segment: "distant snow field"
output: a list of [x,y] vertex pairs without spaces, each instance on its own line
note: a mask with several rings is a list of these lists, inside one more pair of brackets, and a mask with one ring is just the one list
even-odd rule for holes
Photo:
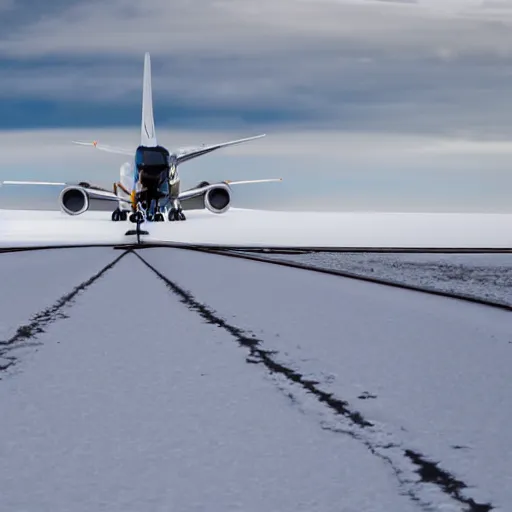
[[424,288],[462,294],[506,304],[512,306],[512,254],[409,254],[341,253],[319,252],[321,253],[267,255],[264,258],[298,262],[316,267],[336,270],[383,279],[394,282],[420,286]]
[[[512,214],[393,213],[292,212],[239,209],[233,208],[224,214],[218,215],[205,211],[189,211],[185,222],[146,223],[144,227],[150,234],[144,238],[152,242],[169,242],[256,247],[268,246],[279,247],[325,247],[444,248],[512,248]],[[102,243],[131,243],[136,237],[126,237],[124,233],[134,225],[128,222],[112,222],[108,212],[87,212],[80,216],[72,217],[58,211],[46,211],[0,210],[0,247],[57,243],[73,244]]]

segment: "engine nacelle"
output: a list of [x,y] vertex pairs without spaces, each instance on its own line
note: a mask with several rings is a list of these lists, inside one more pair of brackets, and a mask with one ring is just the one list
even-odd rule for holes
[[77,185],[72,185],[67,187],[62,190],[59,196],[59,202],[61,210],[66,214],[74,216],[82,214],[88,210],[95,211],[111,211],[119,204],[114,195],[114,199],[105,195],[109,193],[100,189],[91,188],[89,193],[87,189],[89,185],[85,183]]
[[61,209],[66,213],[70,215],[79,215],[88,210],[90,205],[89,196],[83,188],[74,186],[69,186],[62,190],[59,196],[59,201]]
[[229,209],[231,201],[231,194],[230,189],[228,185],[220,184],[216,184],[210,187],[206,192],[204,196],[204,203],[206,208],[213,213],[220,214],[225,212]]

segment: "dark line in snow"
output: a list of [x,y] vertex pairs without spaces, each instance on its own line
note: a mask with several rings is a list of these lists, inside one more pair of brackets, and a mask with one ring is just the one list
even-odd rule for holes
[[439,468],[438,464],[427,460],[420,454],[412,450],[405,450],[405,454],[414,464],[418,466],[418,472],[422,481],[432,483],[442,488],[445,493],[450,495],[458,501],[469,506],[466,510],[472,512],[489,512],[493,507],[489,504],[481,504],[477,503],[471,498],[467,499],[462,496],[461,491],[468,487],[465,483],[457,479],[444,470]]
[[17,362],[15,357],[5,355],[14,345],[22,341],[35,338],[38,334],[46,332],[44,328],[60,319],[69,318],[61,310],[72,301],[77,294],[86,289],[102,276],[122,259],[129,251],[125,251],[106,266],[87,280],[77,286],[71,291],[59,299],[52,305],[34,315],[31,319],[29,323],[19,326],[15,334],[9,339],[0,341],[0,357],[8,362],[0,366],[0,371],[5,370]]
[[12,358],[8,357],[10,358],[3,358],[6,359],[7,363],[3,364],[0,365],[0,371],[3,371],[7,369],[14,364],[15,360],[16,359]]
[[143,246],[129,242],[115,243],[110,242],[98,243],[57,244],[20,246],[6,246],[0,247],[0,253],[7,252],[86,247],[111,247],[115,249],[143,248],[181,248],[214,251],[238,251],[267,254],[296,254],[330,252],[339,253],[361,253],[384,254],[395,253],[410,254],[512,254],[512,248],[495,248],[469,247],[465,248],[449,247],[442,248],[422,247],[368,247],[356,246],[352,247],[322,246],[245,246],[225,244],[198,243],[163,241],[145,241]]
[[[189,310],[197,312],[204,320],[223,329],[233,336],[241,346],[249,349],[249,356],[245,359],[247,363],[256,364],[261,363],[272,373],[282,375],[292,382],[301,386],[305,391],[310,393],[336,413],[350,420],[362,432],[343,432],[364,443],[371,453],[386,461],[392,468],[402,485],[415,484],[400,476],[403,471],[393,462],[392,458],[379,453],[379,449],[400,448],[392,443],[386,446],[363,437],[362,433],[374,425],[359,412],[351,409],[349,403],[334,396],[318,387],[318,382],[306,379],[298,372],[276,361],[272,357],[277,352],[259,348],[263,342],[254,335],[248,336],[246,331],[230,324],[206,305],[201,303],[190,293],[169,279],[143,258],[137,252],[133,251],[135,256],[164,282],[171,292],[179,297],[181,302],[186,305]],[[473,499],[462,497],[461,491],[466,485],[419,453],[406,449],[401,452],[414,464],[419,467],[417,472],[420,477],[420,483],[434,484],[446,494],[467,507],[463,512],[487,512],[495,508],[489,504],[476,503]],[[424,510],[432,510],[431,504],[422,501],[411,487],[406,493],[413,501],[418,502]],[[334,432],[340,432],[339,430],[325,427]]]
[[181,297],[183,303],[200,314],[208,322],[224,329],[237,339],[240,345],[250,350],[249,362],[255,364],[262,363],[273,373],[278,373],[283,375],[293,382],[299,384],[306,390],[316,395],[320,402],[325,403],[336,412],[349,418],[356,424],[362,427],[374,426],[373,424],[364,419],[361,414],[350,410],[347,402],[337,399],[331,394],[321,390],[317,386],[318,382],[306,379],[299,373],[275,361],[271,357],[275,352],[265,350],[257,347],[263,342],[255,337],[248,337],[242,329],[230,324],[217,315],[207,306],[197,302],[193,296],[168,279],[139,255],[134,252],[137,257],[166,283],[173,292]]
[[26,246],[4,247],[0,247],[0,254],[7,253],[23,252],[40,251],[63,249],[86,248],[105,248],[109,247],[116,248],[122,248],[122,246],[117,246],[108,241],[104,243],[96,243],[68,244],[60,244],[40,245]]

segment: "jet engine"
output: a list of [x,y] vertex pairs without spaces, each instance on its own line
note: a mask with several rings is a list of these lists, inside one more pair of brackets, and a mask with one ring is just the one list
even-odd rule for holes
[[231,200],[231,196],[230,189],[228,185],[220,184],[216,184],[210,187],[205,194],[204,199],[205,207],[213,213],[220,214],[226,212],[229,208]]
[[70,186],[62,190],[59,197],[59,202],[62,210],[69,215],[80,215],[89,209],[89,197],[86,191],[80,187]]
[[59,196],[59,203],[61,208],[66,214],[74,216],[82,214],[88,210],[101,211],[112,211],[115,207],[114,203],[118,203],[113,193],[99,189],[91,189],[89,192],[85,187],[72,185],[63,189]]
[[202,181],[196,186],[188,190],[181,192],[179,198],[183,210],[199,210],[206,209],[215,214],[221,214],[225,212],[230,208],[231,202],[231,189],[228,182],[219,182],[211,184],[206,181]]
[[225,212],[229,209],[231,201],[231,190],[227,183],[223,183],[223,182],[211,184],[206,181],[201,181],[195,188],[190,191],[193,195],[189,198],[182,200],[183,205],[185,209],[200,209],[205,208],[213,213],[220,214]]

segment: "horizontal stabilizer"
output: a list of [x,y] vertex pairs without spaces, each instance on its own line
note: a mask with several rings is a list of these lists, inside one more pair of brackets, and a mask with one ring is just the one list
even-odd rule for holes
[[178,164],[206,154],[218,149],[229,146],[235,145],[254,140],[267,136],[264,134],[259,135],[216,144],[205,146],[184,150],[177,152],[177,160]]
[[86,146],[90,146],[103,151],[107,152],[132,156],[134,155],[134,150],[122,148],[101,144],[96,141],[90,142],[76,141],[72,141],[74,144]]

